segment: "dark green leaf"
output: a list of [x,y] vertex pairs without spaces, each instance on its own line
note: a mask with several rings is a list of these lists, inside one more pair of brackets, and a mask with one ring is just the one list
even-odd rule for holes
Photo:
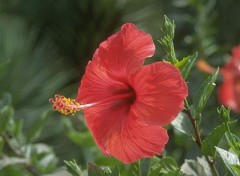
[[210,75],[203,83],[200,87],[195,96],[194,97],[193,103],[195,108],[195,112],[194,116],[197,117],[199,117],[201,113],[211,94],[215,86],[216,86],[215,81],[217,77],[218,73],[218,69],[214,74]]
[[3,151],[2,152],[4,145],[5,141],[3,139],[1,135],[0,137],[0,158],[2,157],[2,153]]
[[102,170],[99,166],[92,162],[88,162],[88,176],[106,176],[106,174],[103,169]]
[[240,165],[239,158],[237,157],[238,156],[230,152],[220,148],[216,147],[216,149],[223,161],[231,173],[235,176],[239,176],[239,174],[232,168],[237,168],[235,167]]
[[47,122],[49,115],[51,111],[47,111],[43,112],[41,116],[33,122],[33,123],[30,127],[27,134],[27,141],[28,143],[32,142],[37,139],[40,135],[45,123]]
[[127,176],[141,176],[140,167],[140,161],[138,161],[136,162],[131,164],[129,169],[128,172]]
[[119,168],[116,164],[115,167],[111,169],[111,173],[110,171],[109,176],[120,176],[120,173]]
[[7,60],[7,61],[0,63],[0,77],[2,73],[3,74],[5,70],[6,70],[8,65],[10,64],[10,60]]
[[13,108],[9,106],[6,106],[0,110],[0,133],[4,131],[7,127],[7,126],[12,118],[13,118],[13,114],[14,112]]
[[1,95],[0,104],[0,109],[1,109],[6,106],[11,104],[12,100],[12,95],[9,93],[6,92]]
[[81,176],[82,174],[81,175],[81,170],[77,164],[75,160],[71,161],[64,161],[64,162],[66,166],[66,170],[73,176]]
[[186,58],[188,58],[187,62],[184,67],[181,71],[181,73],[184,79],[186,80],[187,76],[189,75],[190,71],[194,64],[198,56],[198,53],[196,53],[193,55]]
[[192,136],[193,132],[192,126],[190,121],[186,114],[182,112],[180,112],[174,121],[171,122],[172,126],[181,132],[190,136]]
[[[205,140],[203,140],[201,149],[204,155],[206,155],[214,157],[216,153],[216,149],[215,146],[217,146],[225,133],[227,130],[226,126],[227,125],[223,124],[221,125],[220,125],[213,129],[213,131],[209,134]],[[236,123],[232,122],[234,123],[230,123],[231,127],[232,126]]]

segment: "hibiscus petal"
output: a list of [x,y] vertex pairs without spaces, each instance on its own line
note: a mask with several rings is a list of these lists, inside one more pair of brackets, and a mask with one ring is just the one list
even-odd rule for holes
[[168,140],[168,136],[166,130],[160,126],[154,126],[148,125],[138,120],[133,113],[129,112],[129,109],[124,106],[119,106],[114,108],[111,104],[105,104],[107,105],[96,107],[98,106],[92,107],[95,109],[88,109],[84,110],[84,114],[88,125],[100,149],[107,155],[111,155],[115,157],[124,163],[128,163],[133,162],[141,158],[147,157],[151,157],[155,154],[161,154]]
[[122,80],[122,81],[126,80],[127,74],[135,72],[138,69],[143,65],[144,61],[147,57],[151,57],[154,54],[155,48],[152,38],[149,34],[144,33],[144,32],[137,29],[136,26],[130,23],[128,23],[123,25],[120,31],[111,36],[105,41],[101,43],[97,53],[95,53],[95,57],[98,58],[101,63],[101,66],[105,68],[108,73],[114,78],[118,80]]
[[187,86],[178,69],[172,65],[167,63],[161,62],[156,62],[156,63],[144,66],[133,75],[129,78],[130,84],[136,93],[136,99],[133,105],[131,110],[135,113],[137,117],[144,121],[145,123],[152,124],[165,125],[170,123],[177,115],[182,109],[184,105],[184,100],[188,94],[188,90]]
[[84,103],[82,104],[94,103],[119,94],[120,94],[130,88],[124,83],[111,79],[104,68],[99,64],[98,59],[99,58],[95,58],[94,61],[89,62],[87,66],[86,71],[81,81],[81,85],[78,90],[78,95],[76,99],[79,102]]
[[234,76],[232,72],[232,68],[230,68],[228,69],[227,67],[223,69],[221,73],[223,74],[224,80],[223,84],[219,87],[218,95],[219,99],[219,102],[223,104],[224,105],[229,107],[235,111],[239,112],[240,111],[239,104],[239,97],[236,96],[235,83]]
[[125,163],[128,163],[133,162],[140,159],[140,158],[153,157],[154,154],[161,154],[164,149],[166,144],[168,141],[168,135],[166,130],[160,126],[155,126],[147,125],[144,123],[140,121],[132,114],[124,123],[121,131],[119,131],[113,135],[112,136],[110,140],[108,142],[108,149],[111,154],[118,159]]

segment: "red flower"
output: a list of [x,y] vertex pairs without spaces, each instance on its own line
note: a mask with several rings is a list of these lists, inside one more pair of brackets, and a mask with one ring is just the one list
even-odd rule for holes
[[[236,112],[240,112],[240,45],[235,47],[232,50],[232,55],[228,63],[220,69],[220,73],[223,77],[223,81],[222,85],[220,85],[218,93],[218,98],[220,103],[231,108],[232,110]],[[197,63],[198,68],[203,71],[209,73],[214,73],[216,69],[208,65],[204,60],[200,59]]]
[[220,86],[219,91],[219,102],[229,107],[233,110],[237,112],[240,112],[240,45],[236,47],[232,49],[232,56],[229,61],[225,66],[221,68],[221,74],[223,75],[224,81],[222,85]]
[[[170,64],[163,62],[158,62],[143,66],[145,58],[150,57],[154,54],[155,47],[151,36],[139,30],[132,24],[126,24],[122,26],[121,30],[110,37],[99,46],[92,59],[87,66],[85,75],[83,76],[76,101],[81,102],[80,106],[75,102],[69,99],[62,97],[57,97],[56,101],[50,100],[54,103],[55,108],[67,114],[70,111],[74,111],[80,107],[83,109],[85,118],[88,126],[97,144],[105,155],[112,155],[126,164],[132,162],[144,157],[151,157],[155,154],[161,154],[168,140],[168,136],[167,132],[162,126],[169,124],[177,115],[182,110],[188,91],[186,84],[177,68]],[[69,105],[74,108],[69,109]]]

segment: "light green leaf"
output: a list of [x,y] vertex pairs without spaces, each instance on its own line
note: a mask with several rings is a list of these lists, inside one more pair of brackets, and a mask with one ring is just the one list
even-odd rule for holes
[[155,157],[151,159],[151,166],[149,171],[148,176],[155,176],[164,175],[171,174],[169,175],[176,173],[178,171],[179,173],[179,167],[178,169],[176,161],[173,158],[169,157],[162,158],[162,159]]
[[232,133],[228,132],[226,132],[225,135],[229,145],[230,145],[231,148],[235,153],[236,154],[239,156],[240,156],[240,141],[239,137]]
[[160,164],[160,159],[156,157],[152,157],[154,158],[151,158],[151,166],[149,171],[148,176],[159,176],[162,166]]
[[106,176],[106,174],[103,169],[102,170],[99,166],[92,162],[88,162],[88,176]]
[[204,157],[200,158],[198,156],[197,161],[195,160],[185,160],[184,164],[181,166],[181,170],[185,175],[198,176],[202,175],[207,176],[212,176],[211,170],[205,158]]
[[64,161],[66,168],[67,171],[73,176],[81,176],[82,174],[81,175],[81,170],[77,164],[75,160],[71,161]]
[[[238,156],[230,152],[220,148],[216,147],[216,149],[223,161],[231,173],[235,176],[239,176],[239,175],[235,170],[236,168],[236,166],[238,166],[237,169],[239,168],[240,164],[239,158],[237,157]],[[233,169],[234,167],[235,169]]]
[[56,168],[58,160],[54,153],[53,149],[47,145],[45,144],[34,144],[30,145],[30,144],[23,147],[22,146],[22,150],[25,154],[25,156],[37,170],[43,174],[49,173],[51,172]]
[[129,169],[128,172],[127,176],[141,176],[140,165],[140,161],[138,161],[136,162],[131,164]]
[[88,147],[95,146],[95,145],[92,135],[89,131],[82,132],[78,132],[74,129],[70,130],[67,133],[67,135],[70,139],[71,140],[75,143],[81,146]]
[[223,106],[221,106],[221,107],[217,109],[218,113],[220,117],[223,121],[223,122],[228,123],[230,120],[230,108],[226,108]]
[[46,111],[44,112],[43,112],[41,116],[35,120],[31,126],[30,127],[27,133],[27,142],[30,143],[34,141],[40,136],[41,132],[43,129],[44,125],[47,121],[50,113],[52,111]]
[[164,176],[184,176],[184,175],[180,170],[180,168],[173,170],[168,172],[168,173],[161,175]]
[[[201,149],[204,155],[206,155],[214,157],[216,153],[216,149],[215,146],[217,146],[225,133],[227,130],[226,126],[227,125],[224,124],[220,125],[213,129],[213,131],[208,135],[206,139],[202,141],[202,145]],[[233,126],[235,123],[233,122],[229,125]]]
[[193,104],[195,109],[194,114],[195,117],[200,117],[200,115],[212,92],[215,86],[216,86],[215,81],[217,77],[218,73],[218,69],[217,71],[208,77],[203,83],[200,87],[195,96],[194,97]]
[[171,122],[172,126],[181,132],[190,136],[192,136],[193,132],[192,126],[190,121],[186,114],[182,112],[180,112],[174,121]]
[[175,26],[174,21],[169,20],[167,16],[165,15],[164,17],[162,26],[161,30],[163,34],[163,36],[159,41],[161,44],[167,55],[170,62],[175,65],[178,61],[176,57],[175,52],[173,41],[174,36]]
[[9,106],[7,106],[3,107],[0,111],[0,133],[6,130],[7,127],[10,121],[13,117],[14,112],[13,108]]
[[239,176],[240,174],[240,165],[231,165],[231,167]]
[[23,158],[13,157],[2,157],[4,158],[0,159],[0,169],[1,169],[10,165],[20,164],[24,164],[28,163],[27,159]]
[[198,53],[194,53],[194,54],[188,57],[186,58],[188,58],[186,64],[185,62],[184,68],[181,69],[181,73],[184,79],[186,80],[190,72],[190,71],[194,64],[198,56]]
[[180,61],[178,61],[175,65],[180,71],[184,68],[187,63],[189,59],[189,56],[186,57],[185,57]]
[[161,158],[160,162],[159,162],[162,168],[161,169],[161,173],[166,174],[171,171],[173,171],[177,169],[178,169],[176,161],[172,158],[170,157],[166,157],[162,159]]

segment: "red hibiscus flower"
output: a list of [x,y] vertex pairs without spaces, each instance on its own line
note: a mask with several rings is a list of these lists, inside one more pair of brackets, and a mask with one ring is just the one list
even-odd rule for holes
[[[240,112],[240,45],[235,47],[232,50],[232,55],[229,61],[221,68],[220,69],[220,73],[223,77],[224,82],[220,85],[218,93],[219,102],[224,105],[230,107],[233,111],[238,112]],[[212,67],[202,60],[199,60],[197,65],[199,69],[206,72],[211,73],[215,71],[215,68]]]
[[224,80],[223,84],[219,87],[219,102],[229,107],[233,110],[237,112],[240,112],[240,46],[238,46],[232,49],[232,56],[229,61],[225,66],[221,68],[221,72],[223,76]]
[[[58,97],[55,101],[51,100],[54,104],[56,109],[61,111],[64,106],[64,113],[74,112],[80,108],[83,108],[85,118],[88,126],[98,146],[105,155],[111,155],[125,163],[133,162],[144,157],[151,157],[155,154],[161,154],[168,140],[168,136],[167,132],[162,126],[166,125],[173,121],[184,105],[184,100],[188,94],[188,90],[186,84],[177,68],[168,63],[162,62],[158,62],[144,66],[144,60],[154,54],[155,47],[151,36],[139,30],[132,24],[129,23],[122,26],[121,30],[108,38],[106,41],[102,42],[87,66],[85,74],[82,79],[78,94],[76,101],[62,97]],[[82,105],[76,103],[80,101]],[[74,108],[69,108],[66,104]]]

